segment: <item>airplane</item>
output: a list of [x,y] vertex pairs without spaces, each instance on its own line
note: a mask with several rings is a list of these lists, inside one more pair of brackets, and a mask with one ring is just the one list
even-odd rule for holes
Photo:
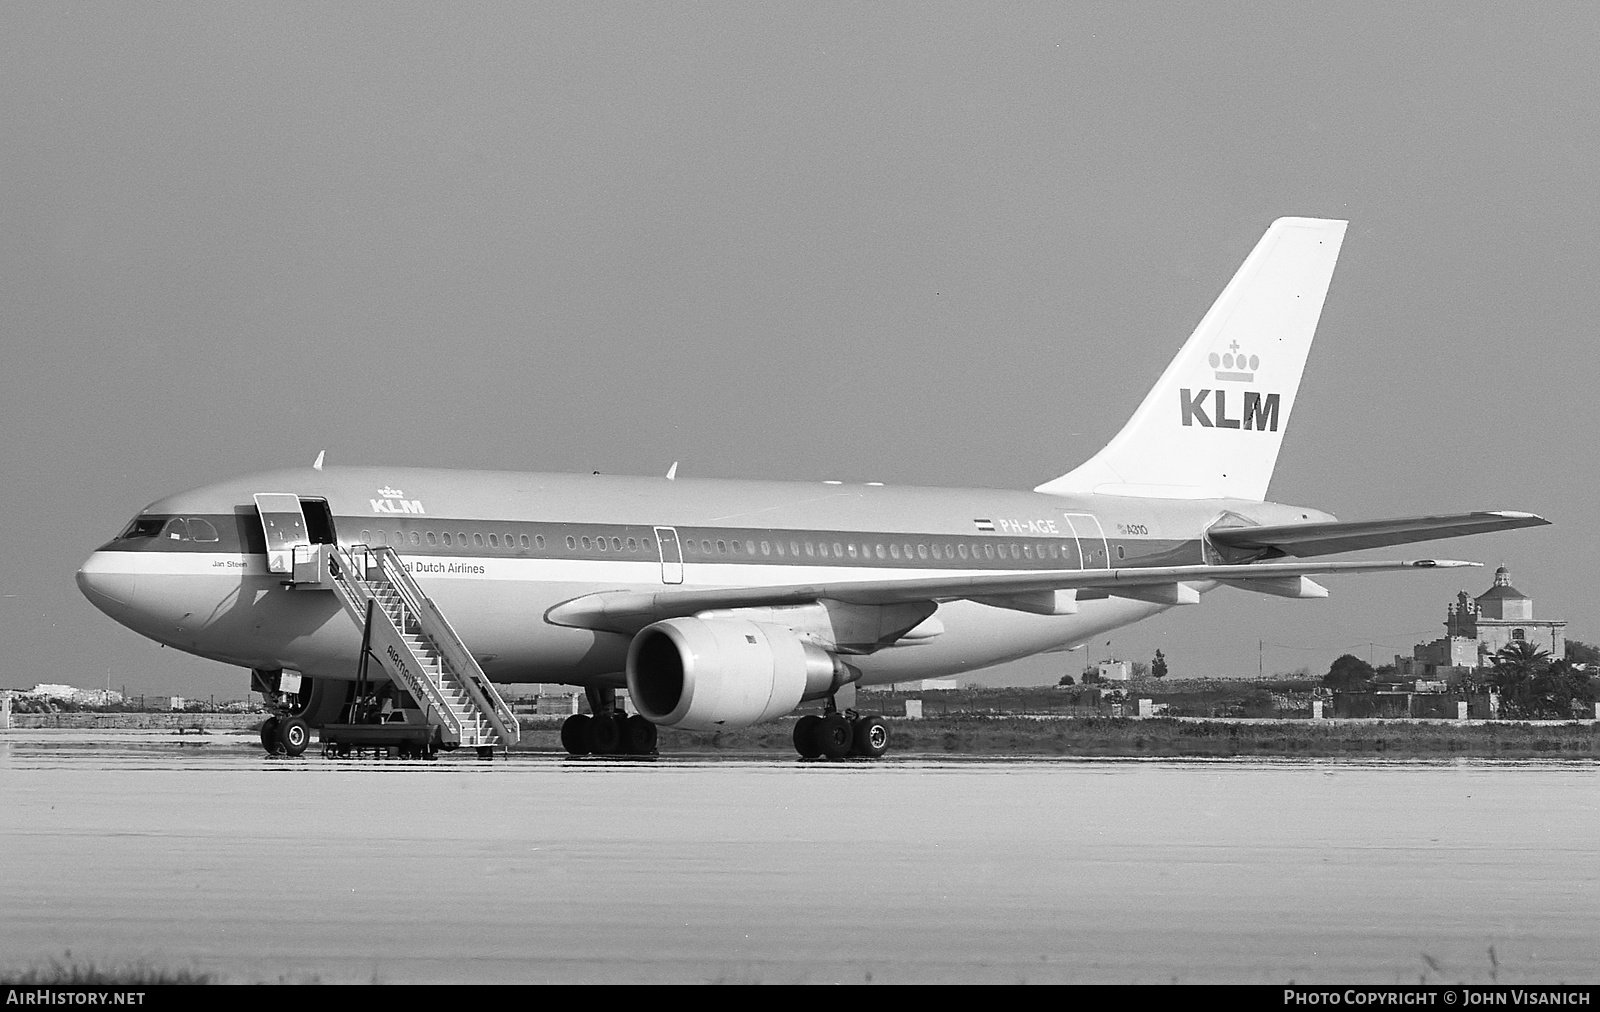
[[807,700],[824,706],[795,722],[794,745],[801,757],[881,757],[889,747],[889,724],[856,708],[855,688],[972,671],[1044,652],[1066,650],[1224,587],[1293,599],[1326,598],[1317,576],[1476,566],[1454,561],[1322,561],[1329,554],[1545,524],[1536,514],[1503,510],[1344,523],[1323,511],[1265,500],[1347,225],[1344,221],[1289,217],[1274,221],[1124,427],[1091,459],[1030,491],[676,478],[553,474],[322,464],[231,479],[154,501],[80,567],[76,581],[91,603],[124,626],[166,645],[248,670],[270,713],[260,731],[266,751],[299,756],[320,727],[325,751],[398,740],[402,754],[430,757],[441,748],[473,747],[486,757],[516,741],[518,728],[495,683],[562,683],[583,687],[590,709],[562,724],[562,744],[573,755],[655,754],[658,729],[731,729],[784,718]]

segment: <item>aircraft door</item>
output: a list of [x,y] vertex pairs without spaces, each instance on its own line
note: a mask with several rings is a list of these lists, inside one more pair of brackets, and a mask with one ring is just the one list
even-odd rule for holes
[[1101,569],[1110,568],[1109,551],[1104,532],[1098,520],[1092,513],[1063,513],[1064,517],[1077,542],[1079,552],[1081,569]]
[[306,520],[299,497],[292,494],[262,493],[253,495],[263,528],[269,573],[292,574],[294,549],[299,546],[307,546],[311,543]]
[[654,527],[662,568],[662,583],[667,584],[683,584],[684,572],[681,546],[675,529],[668,527]]

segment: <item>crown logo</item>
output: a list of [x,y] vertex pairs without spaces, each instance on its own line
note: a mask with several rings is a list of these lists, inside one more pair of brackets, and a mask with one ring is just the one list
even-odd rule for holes
[[1254,373],[1259,368],[1260,360],[1256,355],[1247,355],[1241,351],[1239,343],[1235,340],[1228,346],[1228,350],[1222,353],[1212,352],[1208,359],[1217,380],[1222,381],[1250,382],[1254,381]]
[[385,498],[403,498],[403,491],[389,487],[385,487],[378,490],[379,495]]

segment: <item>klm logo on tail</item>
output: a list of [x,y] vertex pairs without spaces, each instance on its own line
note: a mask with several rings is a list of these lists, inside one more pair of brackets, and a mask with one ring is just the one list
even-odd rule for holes
[[[1280,394],[1263,394],[1253,391],[1243,392],[1243,417],[1228,417],[1227,390],[1200,389],[1196,394],[1188,388],[1180,388],[1180,402],[1182,425],[1275,432],[1278,428]],[[1235,339],[1224,353],[1211,352],[1208,360],[1218,382],[1252,382],[1260,365],[1260,356],[1245,354]],[[1210,394],[1214,418],[1207,414],[1204,402]]]
[[[1280,396],[1277,392],[1264,394],[1250,390],[1243,394],[1243,417],[1229,417],[1225,390],[1200,389],[1197,393],[1183,387],[1179,390],[1182,425],[1263,431],[1278,431]],[[1210,394],[1212,414],[1208,414],[1205,404]]]

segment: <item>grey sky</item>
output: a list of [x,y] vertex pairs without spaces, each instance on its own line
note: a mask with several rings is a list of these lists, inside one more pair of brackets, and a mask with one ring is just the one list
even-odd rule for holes
[[[1557,526],[1400,551],[1507,563],[1542,617],[1568,617],[1572,637],[1600,639],[1594,439],[1597,295],[1600,16],[1591,5],[1040,5],[454,5],[420,13],[395,6],[48,4],[0,7],[0,379],[4,510],[14,531],[2,570],[3,685],[110,679],[135,691],[242,696],[245,674],[157,647],[94,611],[72,584],[79,562],[153,498],[228,475],[308,462],[325,446],[331,461],[635,473],[801,478],[1029,488],[1095,451],[1127,417],[1272,218],[1291,213],[1352,220],[1270,496],[1352,519],[1471,508],[1533,508]],[[1177,673],[1254,673],[1261,639],[1268,671],[1324,667],[1346,648],[1381,658],[1435,635],[1456,589],[1486,589],[1489,573],[1332,579],[1333,600],[1297,604],[1227,590],[1117,636],[1117,652],[1143,660],[1159,645]],[[1082,652],[1003,668],[1000,677],[1039,680],[1082,668]]]

